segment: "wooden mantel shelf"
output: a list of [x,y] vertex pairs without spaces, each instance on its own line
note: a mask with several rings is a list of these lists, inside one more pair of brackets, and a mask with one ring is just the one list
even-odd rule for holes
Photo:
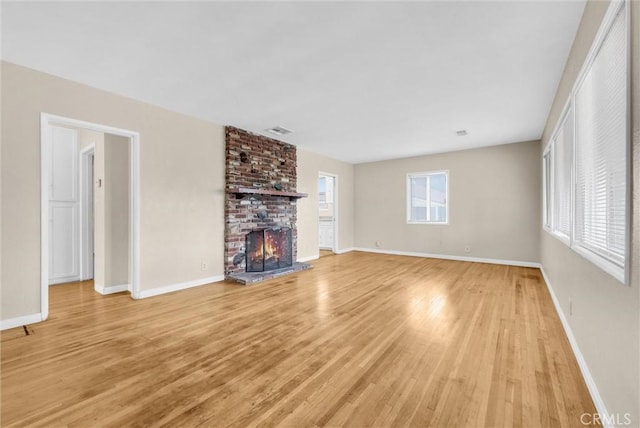
[[236,187],[236,188],[228,188],[226,192],[238,195],[246,194],[257,195],[264,195],[275,196],[288,197],[291,199],[298,199],[308,197],[308,193],[300,193],[274,190],[270,189],[256,188]]

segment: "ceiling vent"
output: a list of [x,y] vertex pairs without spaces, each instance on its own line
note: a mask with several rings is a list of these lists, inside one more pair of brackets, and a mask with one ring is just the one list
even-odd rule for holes
[[266,132],[280,136],[282,136],[287,134],[292,133],[292,131],[287,129],[280,126],[276,126],[265,130]]
[[466,130],[459,130],[455,132],[457,136],[466,136],[468,134]]

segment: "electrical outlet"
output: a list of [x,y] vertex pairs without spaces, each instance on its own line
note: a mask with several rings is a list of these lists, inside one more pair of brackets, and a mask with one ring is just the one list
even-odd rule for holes
[[466,253],[470,253],[471,251],[471,246],[468,245],[464,247],[464,252]]
[[380,246],[381,248],[381,241],[375,241],[375,246],[379,248]]
[[204,261],[202,261],[201,264],[201,270],[204,271],[208,269],[208,264]]

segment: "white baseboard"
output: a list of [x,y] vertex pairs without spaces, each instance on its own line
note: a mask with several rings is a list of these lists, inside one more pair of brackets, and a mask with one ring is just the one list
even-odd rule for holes
[[36,314],[27,315],[0,321],[0,330],[4,330],[31,324],[37,323],[43,321],[42,313],[34,313]]
[[560,319],[580,369],[588,389],[597,411],[601,417],[601,422],[605,428],[613,428],[606,407],[588,367],[586,362],[580,350],[567,319],[554,292],[550,281],[543,267],[540,265],[540,270],[549,291],[557,313]]
[[301,263],[309,261],[318,259],[319,258],[319,254],[317,254],[312,256],[300,258],[297,259],[297,262],[301,262]]
[[208,284],[215,282],[224,281],[224,275],[217,275],[219,276],[214,276],[191,281],[184,282],[146,290],[140,290],[138,298],[142,299],[143,298],[151,297],[172,292],[177,291]]
[[449,255],[427,253],[415,252],[411,252],[391,250],[372,248],[355,247],[353,250],[358,251],[385,254],[418,257],[451,260],[484,263],[515,266],[524,267],[540,268],[541,266],[539,262],[534,262],[485,258],[469,257],[465,256]]
[[105,287],[98,284],[94,284],[94,290],[99,293],[103,295],[113,294],[116,293],[128,291],[131,288],[130,284],[123,284],[112,286]]
[[[319,259],[319,254],[318,254],[311,256],[297,259],[298,262],[305,262],[313,260]],[[334,254],[343,254],[349,252],[354,251],[354,247],[349,247],[351,248],[340,249],[336,251],[334,251]],[[328,249],[325,250],[333,251],[334,250]],[[324,249],[326,248],[321,248]]]
[[79,275],[77,276],[67,277],[55,279],[49,281],[49,285],[55,285],[73,282],[76,282],[81,281],[81,277]]
[[356,249],[352,247],[348,247],[350,248],[339,249],[334,253],[338,254],[342,254],[353,251]]

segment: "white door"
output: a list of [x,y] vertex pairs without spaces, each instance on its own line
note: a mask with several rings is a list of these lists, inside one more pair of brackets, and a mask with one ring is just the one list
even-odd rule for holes
[[50,146],[51,160],[49,182],[49,285],[54,284],[80,280],[80,247],[79,236],[80,229],[79,196],[78,187],[79,182],[78,165],[79,161],[78,142],[78,132],[72,129],[55,126],[51,126]]
[[318,235],[319,239],[319,247],[322,249],[334,249],[335,211],[335,202],[334,198],[335,192],[335,179],[331,176],[321,176],[319,178],[318,190],[319,188],[319,204],[318,208],[319,218],[319,231]]

